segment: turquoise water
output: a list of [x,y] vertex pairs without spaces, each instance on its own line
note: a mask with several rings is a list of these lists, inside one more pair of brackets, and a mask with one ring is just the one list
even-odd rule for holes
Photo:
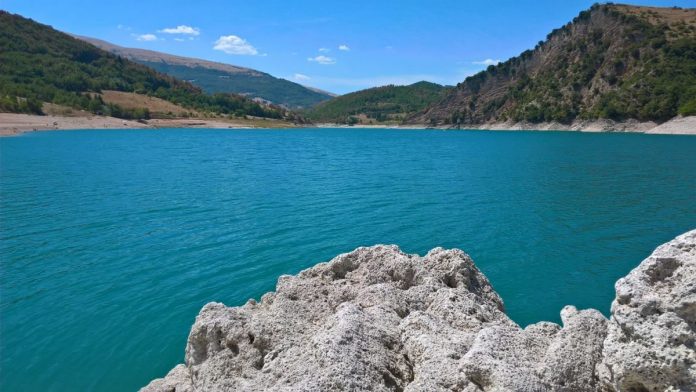
[[293,273],[361,245],[397,243],[407,252],[423,253],[435,246],[460,247],[469,253],[501,294],[511,317],[522,325],[542,320],[559,321],[558,311],[567,303],[608,312],[615,281],[635,266],[658,245],[696,226],[696,137],[620,134],[463,132],[369,130],[346,130],[240,131],[189,130],[44,132],[0,139],[0,389],[6,391],[123,391],[136,389],[183,360],[186,337],[197,312],[209,300],[237,306],[272,289],[279,274]]

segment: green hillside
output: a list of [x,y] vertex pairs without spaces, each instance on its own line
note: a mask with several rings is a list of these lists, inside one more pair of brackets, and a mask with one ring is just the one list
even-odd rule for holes
[[94,92],[112,90],[151,95],[197,111],[274,118],[281,118],[285,114],[283,110],[260,105],[242,96],[227,94],[208,95],[202,92],[199,88],[141,65],[114,55],[85,42],[23,17],[0,11],[0,111],[40,113],[43,101],[87,110],[97,113],[126,118],[143,118],[148,116],[147,109],[138,110],[132,109],[127,110],[112,104],[105,104]]
[[606,118],[616,120],[633,119],[662,122],[679,115],[696,115],[696,9],[641,7],[608,4],[595,6],[582,12],[571,22],[553,31],[533,49],[468,78],[442,100],[407,120],[412,123],[428,124],[481,123],[501,121],[523,121],[534,122],[553,121],[568,123],[576,119],[591,119]]
[[428,82],[423,81],[407,86],[398,86],[390,85],[363,90],[336,97],[320,104],[305,113],[307,117],[314,121],[321,122],[350,123],[399,123],[407,117],[425,108],[429,105],[440,100],[451,88]]

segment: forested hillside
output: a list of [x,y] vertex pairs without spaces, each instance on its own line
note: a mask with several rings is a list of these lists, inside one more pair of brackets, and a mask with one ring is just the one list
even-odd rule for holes
[[407,86],[398,86],[390,85],[363,90],[340,96],[320,104],[305,113],[312,121],[355,124],[360,123],[400,123],[409,116],[425,108],[429,105],[443,98],[451,88],[428,82],[420,82]]
[[100,49],[92,45],[46,26],[20,16],[0,11],[0,111],[35,113],[40,114],[43,102],[47,102],[87,110],[96,113],[125,118],[147,118],[149,114],[146,108],[138,109],[126,109],[114,104],[106,103],[98,93],[104,90],[111,90],[150,95],[199,112],[245,115],[273,118],[282,118],[285,110],[261,105],[239,95],[225,94],[206,95],[197,87]]
[[534,122],[553,121],[568,123],[576,119],[591,119],[606,118],[616,120],[633,119],[662,122],[678,115],[696,115],[696,9],[641,7],[608,4],[595,6],[582,12],[571,22],[552,32],[534,48],[466,79],[443,99],[410,118],[410,123],[443,124],[477,124],[499,121],[523,121]]

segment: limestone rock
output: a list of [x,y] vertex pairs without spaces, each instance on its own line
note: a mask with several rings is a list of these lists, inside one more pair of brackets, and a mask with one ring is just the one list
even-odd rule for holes
[[579,310],[567,305],[561,312],[563,327],[544,321],[522,329],[505,315],[502,300],[465,252],[435,248],[423,257],[401,253],[398,247],[380,245],[358,249],[291,276],[280,276],[275,292],[264,295],[259,303],[251,300],[243,306],[230,308],[215,302],[203,307],[190,333],[186,350],[186,364],[177,366],[163,379],[155,380],[142,390],[149,392],[182,391],[486,391],[571,391],[688,389],[694,385],[695,263],[696,231],[692,231],[661,247],[618,284],[611,322],[595,310]]
[[696,390],[696,229],[682,235],[658,248],[634,270],[616,283],[617,296],[612,305],[612,314],[604,347],[602,364],[597,368],[602,380],[610,391],[659,391],[672,390],[691,391]]
[[175,367],[167,374],[165,378],[153,380],[149,385],[141,389],[142,392],[193,392],[194,390],[191,380],[191,376],[188,368],[185,365],[181,364]]

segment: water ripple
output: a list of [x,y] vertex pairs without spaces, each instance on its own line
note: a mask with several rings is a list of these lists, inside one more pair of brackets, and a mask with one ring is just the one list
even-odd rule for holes
[[522,325],[541,320],[557,321],[560,308],[568,303],[608,311],[615,282],[660,243],[696,225],[696,138],[652,135],[356,130],[262,130],[226,132],[201,130],[44,132],[0,140],[0,389],[36,391],[90,390],[111,391],[134,390],[181,362],[187,333],[200,307],[211,300],[237,306],[274,288],[278,275],[292,273],[363,245],[397,243],[407,252],[424,253],[434,246],[459,247],[470,253],[504,299],[510,316]]

